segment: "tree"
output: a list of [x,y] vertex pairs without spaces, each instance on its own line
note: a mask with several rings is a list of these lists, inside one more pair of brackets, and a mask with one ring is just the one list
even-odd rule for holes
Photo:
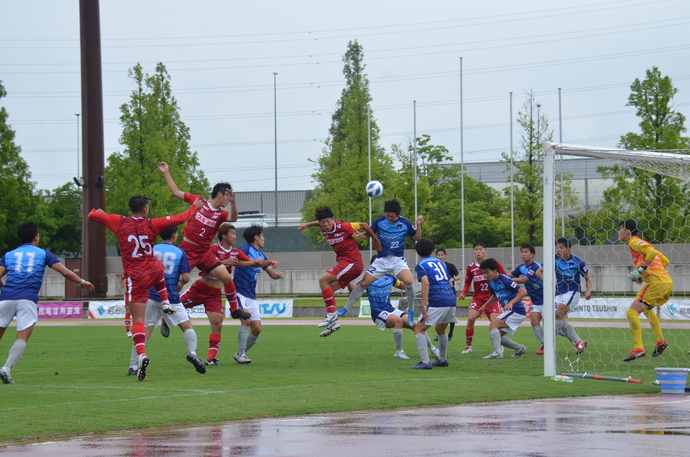
[[128,71],[136,86],[129,102],[120,106],[122,130],[120,142],[124,147],[124,151],[111,154],[106,169],[106,184],[107,212],[129,215],[128,200],[134,194],[144,195],[155,201],[151,206],[151,217],[159,217],[180,212],[184,207],[180,200],[171,195],[162,176],[157,170],[157,162],[164,161],[169,164],[173,177],[181,190],[204,195],[209,192],[209,183],[199,165],[197,153],[189,150],[190,130],[181,119],[176,99],[172,95],[170,77],[164,65],[159,62],[153,75],[144,74],[140,63]]
[[38,224],[41,232],[41,246],[59,256],[74,257],[79,257],[81,253],[82,216],[81,204],[82,200],[81,189],[75,187],[73,183],[69,182],[55,189],[51,192],[42,192],[39,196],[40,202],[37,209]]
[[[33,220],[37,199],[34,195],[35,184],[31,180],[31,175],[28,165],[21,156],[21,147],[15,144],[15,132],[7,122],[9,115],[4,107],[0,107],[0,194],[3,198],[0,198],[0,255],[18,246],[19,242],[16,231],[18,226],[24,221]],[[0,100],[8,94],[0,80]]]
[[[303,220],[312,220],[315,208],[322,206],[330,206],[337,219],[348,221],[368,221],[368,198],[364,190],[368,179],[368,145],[371,140],[371,159],[372,179],[381,181],[384,186],[384,194],[387,199],[390,193],[387,189],[392,184],[394,173],[391,159],[379,145],[379,130],[373,115],[370,122],[371,130],[368,129],[370,96],[368,79],[365,73],[364,56],[362,46],[355,41],[351,41],[343,58],[344,65],[343,69],[346,85],[336,105],[328,137],[321,155],[316,161],[317,169],[312,176],[315,183],[315,189],[307,194],[307,200],[302,208]],[[375,209],[380,210],[383,202],[382,198],[374,199]],[[309,234],[315,238],[316,234]]]
[[[448,248],[462,247],[462,212],[461,191],[462,165],[449,163],[452,159],[445,146],[431,144],[431,137],[425,134],[417,139],[417,197],[419,214],[426,216],[423,231],[425,237],[432,239],[437,246]],[[497,246],[505,240],[510,228],[503,215],[507,203],[495,190],[465,174],[464,179],[465,213],[465,243],[470,246],[477,241],[481,241],[491,246]],[[405,151],[398,145],[393,145],[392,149],[396,154],[401,166],[398,171],[399,177],[393,185],[393,195],[400,201],[411,220],[414,215],[414,148],[411,144]]]
[[[613,179],[614,185],[604,191],[602,207],[609,219],[617,222],[630,217],[637,219],[646,239],[653,243],[686,242],[690,239],[689,221],[690,213],[690,184],[678,179],[638,168],[617,165],[610,167],[600,167],[599,171],[606,177]],[[672,109],[673,98],[678,91],[674,86],[670,77],[662,75],[657,66],[647,70],[645,80],[636,79],[631,86],[631,93],[626,106],[634,106],[639,119],[640,133],[630,132],[622,136],[619,146],[625,149],[636,150],[670,150],[690,148],[690,138],[681,135],[687,130],[684,125],[685,116]],[[612,228],[617,231],[618,226]]]
[[[540,245],[543,241],[543,161],[544,155],[543,144],[552,140],[553,131],[549,131],[547,115],[538,112],[539,105],[531,91],[522,108],[518,113],[518,124],[523,128],[523,133],[520,143],[522,150],[516,152],[512,160],[514,172],[513,180],[516,184],[512,186],[515,215],[515,225],[516,245],[527,243],[534,245]],[[569,208],[577,207],[578,202],[572,187],[572,180],[570,174],[564,173],[557,177],[560,184],[557,188],[556,199],[556,207],[560,210],[561,192]],[[506,171],[511,171],[511,157],[505,151],[502,155],[507,164]],[[510,196],[511,190],[510,185],[505,191],[505,196]]]

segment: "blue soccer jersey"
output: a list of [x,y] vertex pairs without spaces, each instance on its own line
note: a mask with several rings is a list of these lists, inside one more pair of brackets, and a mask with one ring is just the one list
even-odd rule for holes
[[[161,243],[154,246],[154,256],[164,265],[164,276],[169,302],[172,304],[180,303],[177,286],[181,275],[190,272],[188,260],[185,252],[176,246],[169,243]],[[153,286],[149,295],[149,299],[160,302],[161,299]]]
[[428,257],[421,260],[415,268],[419,282],[426,276],[429,282],[428,302],[428,306],[433,307],[456,307],[456,298],[455,293],[450,284],[450,277],[446,266],[444,262],[433,257]]
[[543,281],[537,277],[536,273],[542,266],[538,263],[533,261],[529,266],[523,264],[519,266],[513,271],[511,273],[514,278],[517,278],[523,276],[529,279],[524,285],[529,295],[533,305],[539,306],[543,305]]
[[[262,268],[249,266],[235,268],[234,282],[237,292],[247,298],[254,299],[256,298],[256,288],[257,280]],[[246,244],[238,248],[243,252],[251,259],[255,259],[268,260],[268,258],[260,251],[250,244]]]
[[556,286],[556,290],[557,294],[562,294],[573,291],[579,293],[581,289],[580,284],[582,276],[588,276],[588,267],[582,259],[572,254],[569,259],[565,260],[557,256],[555,260]]
[[[493,293],[501,305],[505,306],[516,297],[520,289],[520,286],[507,276],[503,274],[499,274],[499,276],[496,280],[488,281],[489,285]],[[512,309],[516,314],[526,315],[526,310],[521,300],[520,299],[517,303],[513,304]]]
[[406,235],[413,236],[416,234],[416,230],[409,220],[400,215],[396,222],[392,223],[388,221],[385,215],[383,215],[374,220],[371,226],[372,231],[376,233],[382,245],[382,250],[377,252],[379,257],[390,256],[404,257],[404,246]]
[[7,278],[6,283],[0,290],[0,300],[29,300],[35,303],[38,302],[38,296],[42,283],[46,267],[50,267],[59,262],[58,258],[49,251],[37,247],[31,244],[24,244],[16,249],[8,252],[0,260],[0,265],[6,268],[7,272],[6,274]]

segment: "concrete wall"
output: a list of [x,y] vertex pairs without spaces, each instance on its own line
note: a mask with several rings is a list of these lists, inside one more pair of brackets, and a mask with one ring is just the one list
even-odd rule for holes
[[[269,258],[279,262],[279,271],[285,271],[286,280],[273,280],[261,273],[257,288],[258,295],[319,295],[318,278],[335,264],[335,254],[331,251],[319,252],[287,252],[267,253]],[[593,291],[604,293],[634,293],[640,288],[628,280],[627,275],[632,269],[628,248],[621,245],[606,245],[604,246],[574,246],[572,253],[581,257],[588,263],[593,283]],[[666,253],[671,261],[669,271],[674,280],[674,294],[690,294],[690,245],[683,244],[657,246],[662,252]],[[52,269],[47,269],[40,296],[60,298],[64,297],[64,278]],[[122,268],[119,257],[107,257],[106,269],[109,280],[108,297],[122,296],[122,289],[119,283]],[[488,255],[498,259],[508,271],[512,270],[511,248],[488,248]],[[463,274],[462,249],[449,249],[447,260],[456,265]],[[473,249],[464,249],[466,265],[474,260]],[[408,250],[406,256],[412,268],[416,258],[414,251]],[[536,260],[540,261],[543,257],[543,248],[537,248]],[[521,263],[519,252],[515,249],[515,264]],[[366,264],[369,257],[369,251],[362,252]],[[339,291],[335,295],[345,295],[345,291]],[[193,272],[192,281],[199,276]],[[84,278],[89,279],[86,273]]]

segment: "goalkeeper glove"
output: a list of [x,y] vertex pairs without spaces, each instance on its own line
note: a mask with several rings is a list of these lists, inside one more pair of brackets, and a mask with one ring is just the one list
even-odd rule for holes
[[251,313],[248,312],[242,309],[237,309],[231,312],[231,317],[234,319],[241,319],[245,320],[251,318]]
[[635,270],[632,271],[628,276],[631,281],[639,283],[642,279],[643,274],[646,269],[642,267],[640,267]]
[[171,304],[167,303],[162,305],[162,309],[165,314],[173,314],[175,313],[175,309],[174,308]]

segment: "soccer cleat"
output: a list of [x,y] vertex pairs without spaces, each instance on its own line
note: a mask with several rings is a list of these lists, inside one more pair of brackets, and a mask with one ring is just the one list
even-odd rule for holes
[[472,346],[467,346],[462,352],[462,354],[468,354],[473,352]]
[[233,357],[235,361],[239,364],[247,364],[251,363],[251,359],[250,359],[244,354],[240,355],[239,353],[236,353]]
[[515,351],[512,357],[518,357],[522,355],[527,352],[528,349],[527,346],[523,345],[518,349],[516,350]]
[[449,333],[448,336],[448,340],[450,343],[451,339],[452,341],[453,335]]
[[440,361],[442,360],[437,359],[431,362],[432,367],[433,366],[438,367],[448,367],[449,365],[448,361],[446,360]]
[[656,357],[661,355],[668,347],[666,340],[661,340],[656,342],[656,344],[652,357]]
[[146,378],[147,374],[147,368],[150,362],[150,360],[145,354],[141,354],[138,358],[138,367],[137,380],[142,381]]
[[435,356],[433,357],[439,358],[440,356],[440,350],[436,347],[432,345],[430,349],[430,352]]
[[333,324],[338,320],[340,316],[336,313],[332,313],[328,313],[323,321],[316,326],[318,327],[329,327]]
[[340,329],[340,324],[334,323],[336,324],[332,324],[319,334],[320,337],[326,337],[330,335],[336,331]]
[[231,316],[233,319],[237,319],[246,320],[251,318],[251,313],[248,311],[244,309],[239,308],[231,312]]
[[206,373],[206,368],[199,358],[194,354],[190,352],[186,357],[186,360],[192,364],[198,373],[202,374]]
[[341,317],[345,316],[348,312],[349,311],[345,308],[341,308],[336,311],[336,314]]
[[432,368],[432,364],[431,362],[427,363],[424,363],[421,361],[416,365],[410,368],[420,370],[431,370]]
[[576,354],[580,355],[581,354],[583,353],[588,344],[586,341],[582,340],[575,344]]
[[396,351],[394,355],[394,358],[398,359],[409,360],[409,357],[405,354],[404,350],[398,350],[400,351]]
[[131,331],[128,330],[126,333],[126,335],[128,338],[132,338],[133,335]]
[[129,367],[128,371],[127,372],[127,376],[130,376],[137,375],[137,368],[135,367]]
[[631,354],[623,359],[624,362],[628,362],[646,356],[646,351],[642,348],[636,348],[628,352]]
[[483,357],[485,359],[502,359],[504,358],[502,353],[499,353],[493,352],[488,355]]
[[205,365],[210,366],[218,366],[220,365],[218,359],[216,358],[212,358],[210,359],[206,359],[205,364]]
[[1,369],[0,367],[0,379],[2,380],[3,384],[14,384],[14,382],[12,378],[10,373],[10,369],[6,367],[2,367]]
[[166,338],[168,338],[170,334],[170,328],[167,323],[165,319],[163,319],[161,323],[161,327],[160,331],[162,336]]
[[539,355],[543,355],[544,353],[544,346],[543,343],[537,351],[535,351],[535,354]]

